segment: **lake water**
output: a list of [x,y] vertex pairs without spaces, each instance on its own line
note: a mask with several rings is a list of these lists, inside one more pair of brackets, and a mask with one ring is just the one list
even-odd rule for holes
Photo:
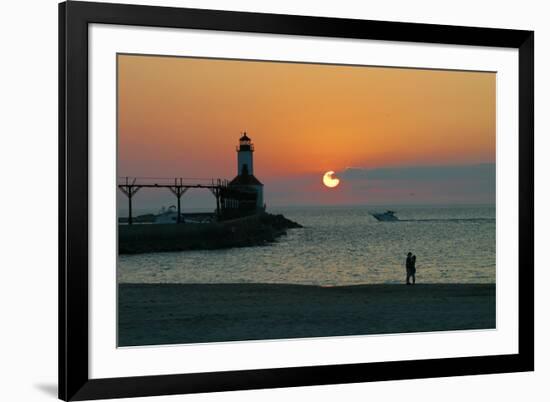
[[401,222],[377,222],[368,212],[383,212],[384,208],[362,207],[295,207],[269,209],[270,213],[280,213],[303,225],[304,229],[292,229],[275,243],[269,246],[240,248],[222,250],[192,251],[118,256],[118,283],[283,283],[331,286],[376,283],[403,283],[405,279],[404,261],[409,250],[417,256],[417,283],[495,283],[496,269],[496,227],[494,206],[392,207]]

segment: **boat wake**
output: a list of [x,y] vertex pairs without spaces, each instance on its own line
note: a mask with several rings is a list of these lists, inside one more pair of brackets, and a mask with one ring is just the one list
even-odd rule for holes
[[497,219],[493,218],[449,218],[445,219],[399,219],[396,221],[401,222],[458,222],[493,222]]

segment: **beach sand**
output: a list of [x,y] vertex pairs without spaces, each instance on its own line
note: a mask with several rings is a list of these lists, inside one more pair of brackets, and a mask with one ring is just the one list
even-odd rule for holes
[[367,285],[328,287],[295,285],[261,284],[119,284],[118,334],[119,346],[153,345],[244,340],[279,339],[333,336],[495,328],[495,284],[465,284]]

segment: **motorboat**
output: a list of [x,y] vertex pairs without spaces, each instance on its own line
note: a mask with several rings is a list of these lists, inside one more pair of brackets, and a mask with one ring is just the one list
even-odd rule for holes
[[398,221],[398,217],[395,216],[395,212],[390,210],[385,211],[387,212],[381,213],[371,213],[372,216],[379,221],[387,222]]

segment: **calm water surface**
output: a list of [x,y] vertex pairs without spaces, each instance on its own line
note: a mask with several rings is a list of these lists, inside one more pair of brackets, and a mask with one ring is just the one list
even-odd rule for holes
[[393,207],[401,222],[379,222],[369,215],[370,211],[385,211],[371,207],[319,207],[270,209],[271,213],[282,213],[287,217],[304,225],[304,229],[293,229],[270,246],[208,251],[193,251],[119,256],[117,279],[122,283],[277,283],[310,284],[330,286],[375,283],[402,283],[405,278],[404,261],[409,250],[417,255],[417,281],[424,283],[495,283],[495,255],[495,206],[478,206],[474,207]]

